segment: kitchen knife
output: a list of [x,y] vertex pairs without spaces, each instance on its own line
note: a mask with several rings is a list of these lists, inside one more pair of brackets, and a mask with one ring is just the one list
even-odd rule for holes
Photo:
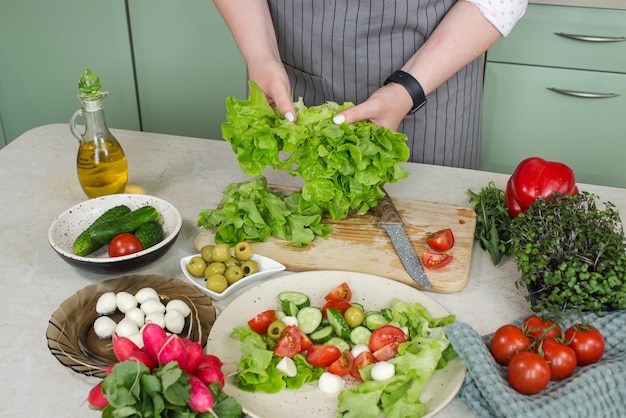
[[378,203],[375,212],[379,217],[378,226],[386,231],[405,269],[411,278],[419,285],[427,290],[432,291],[432,287],[421,263],[404,230],[404,224],[393,202],[385,190],[385,195]]

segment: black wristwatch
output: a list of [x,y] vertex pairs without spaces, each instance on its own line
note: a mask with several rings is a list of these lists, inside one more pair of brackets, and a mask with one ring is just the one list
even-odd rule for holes
[[398,70],[394,72],[385,80],[384,85],[386,85],[392,82],[402,85],[409,93],[413,101],[413,106],[408,114],[413,114],[426,104],[426,96],[420,83],[410,74],[402,70]]

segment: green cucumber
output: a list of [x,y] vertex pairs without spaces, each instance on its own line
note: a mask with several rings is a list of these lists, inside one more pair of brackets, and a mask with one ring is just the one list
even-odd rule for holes
[[105,222],[110,221],[125,215],[131,212],[130,208],[124,205],[119,205],[108,210],[98,218],[76,238],[73,244],[73,253],[79,256],[85,256],[95,251],[103,245],[91,238],[90,231],[95,227]]
[[364,323],[366,327],[373,331],[379,327],[388,324],[388,321],[381,312],[372,311],[365,314]]
[[102,245],[109,243],[112,238],[123,233],[133,233],[143,224],[152,220],[159,220],[160,216],[158,212],[153,206],[148,205],[139,208],[125,215],[112,220],[101,223],[89,231],[89,235],[94,241],[98,242]]
[[362,344],[369,345],[369,341],[372,333],[369,329],[363,326],[356,326],[350,333],[350,339],[353,344]]
[[326,312],[329,323],[333,328],[337,336],[344,340],[348,340],[350,337],[350,328],[343,316],[339,310],[334,308],[327,308]]
[[282,306],[283,302],[291,302],[295,304],[298,309],[301,309],[310,305],[310,301],[308,296],[300,292],[290,291],[287,291],[279,293],[278,298]]
[[324,344],[333,345],[339,349],[342,353],[347,350],[350,351],[351,348],[349,343],[343,339],[342,339],[338,337],[333,337]]
[[298,328],[306,334],[310,334],[320,327],[323,317],[321,309],[314,307],[308,307],[302,308],[298,311],[296,316],[298,323]]
[[331,339],[334,335],[334,331],[332,326],[328,325],[317,330],[310,334],[309,337],[315,344],[321,344],[325,343]]
[[164,234],[162,226],[160,222],[156,220],[152,220],[143,224],[135,231],[135,235],[141,242],[144,249],[146,249],[155,245],[162,241],[164,237]]

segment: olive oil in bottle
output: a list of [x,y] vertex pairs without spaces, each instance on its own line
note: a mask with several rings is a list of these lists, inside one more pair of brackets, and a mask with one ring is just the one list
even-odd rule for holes
[[[86,195],[90,198],[124,192],[128,179],[128,169],[125,154],[121,146],[106,125],[103,106],[103,100],[108,96],[108,92],[100,91],[100,82],[97,76],[87,68],[81,76],[79,83],[80,92],[78,98],[83,107],[75,112],[70,121],[70,129],[74,137],[78,138],[79,146],[76,163],[79,182]],[[77,122],[78,117],[83,117],[85,122],[85,133],[78,133]]]

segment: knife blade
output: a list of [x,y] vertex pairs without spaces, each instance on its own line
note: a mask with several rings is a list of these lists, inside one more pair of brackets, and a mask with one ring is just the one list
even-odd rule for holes
[[385,190],[385,196],[379,201],[374,213],[379,216],[378,226],[386,231],[405,269],[411,278],[419,285],[427,290],[432,291],[432,286],[427,276],[421,263],[404,230],[404,224],[393,202]]

